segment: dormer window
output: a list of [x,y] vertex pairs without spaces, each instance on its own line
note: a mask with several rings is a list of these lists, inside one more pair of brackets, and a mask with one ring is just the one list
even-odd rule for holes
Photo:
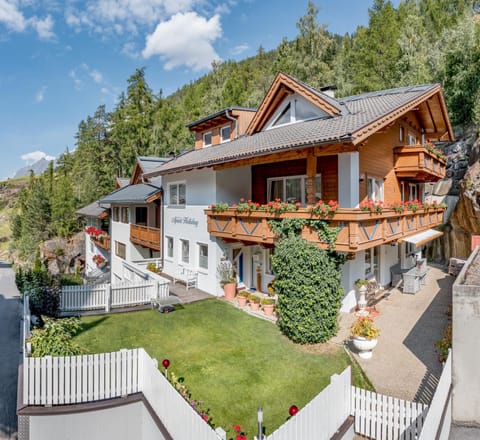
[[220,131],[221,137],[221,143],[228,142],[231,140],[231,126],[229,125],[222,127]]
[[203,146],[206,147],[211,146],[212,144],[212,132],[207,132],[203,134]]
[[329,116],[325,112],[298,94],[293,94],[285,99],[278,109],[266,125],[266,130],[288,124],[324,117]]

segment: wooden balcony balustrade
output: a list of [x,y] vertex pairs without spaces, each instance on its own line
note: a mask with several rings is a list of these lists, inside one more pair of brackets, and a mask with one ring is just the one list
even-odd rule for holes
[[[443,223],[444,209],[434,209],[426,210],[420,209],[415,212],[408,210],[398,213],[391,209],[384,209],[382,213],[372,213],[358,209],[339,209],[336,213],[325,218],[311,215],[306,209],[302,208],[295,212],[288,212],[277,215],[265,212],[256,211],[249,214],[238,213],[232,208],[222,212],[215,212],[210,209],[205,210],[208,220],[208,229],[209,233],[228,242],[241,242],[247,244],[256,244],[273,245],[277,238],[269,226],[268,221],[273,219],[296,218],[327,221],[329,226],[339,228],[335,246],[335,250],[342,252],[356,252],[395,241],[418,232],[438,226]],[[319,239],[317,231],[311,227],[305,226],[302,231],[302,237],[312,242],[317,243],[323,248],[328,248],[328,244]]]
[[145,226],[132,224],[130,226],[130,241],[135,244],[157,251],[161,251],[161,232],[159,228]]
[[398,178],[427,181],[436,181],[445,177],[446,173],[446,162],[424,147],[420,145],[414,146],[402,146],[394,148],[395,166],[394,165],[395,172]]
[[95,243],[96,246],[103,249],[107,251],[110,251],[110,247],[111,241],[110,236],[106,234],[106,235],[101,236],[101,238],[95,238],[91,236],[91,240]]

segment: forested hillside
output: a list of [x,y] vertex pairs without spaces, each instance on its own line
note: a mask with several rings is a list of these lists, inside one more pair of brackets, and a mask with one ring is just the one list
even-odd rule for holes
[[74,215],[74,210],[113,190],[115,176],[128,176],[138,155],[168,156],[193,147],[193,137],[185,127],[187,123],[229,106],[257,107],[277,72],[281,70],[315,87],[336,84],[338,97],[399,86],[438,82],[442,83],[453,125],[464,126],[480,121],[480,26],[477,14],[480,9],[479,0],[402,0],[396,9],[390,1],[374,0],[370,12],[369,26],[358,27],[352,35],[333,35],[321,24],[321,13],[311,1],[304,16],[297,22],[298,36],[292,41],[283,40],[275,50],[266,53],[261,46],[255,56],[240,62],[227,61],[213,64],[211,72],[167,97],[153,92],[146,82],[144,68],[139,68],[128,78],[126,90],[120,95],[115,108],[109,112],[102,104],[78,125],[75,150],[62,155],[55,170],[50,169],[41,177],[31,177],[28,186],[19,199],[17,213],[13,218],[13,245],[22,259],[32,262],[40,242],[56,235],[67,236],[79,228]]

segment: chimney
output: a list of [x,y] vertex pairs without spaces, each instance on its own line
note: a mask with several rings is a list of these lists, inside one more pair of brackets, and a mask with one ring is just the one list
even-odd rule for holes
[[328,96],[332,98],[335,98],[335,90],[337,90],[337,86],[335,85],[326,85],[328,86],[321,87],[320,90],[323,93]]

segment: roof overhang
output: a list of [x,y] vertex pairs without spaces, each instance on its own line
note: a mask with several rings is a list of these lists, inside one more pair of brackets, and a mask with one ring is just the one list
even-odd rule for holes
[[443,232],[432,229],[429,229],[407,237],[402,238],[401,241],[411,243],[418,247],[439,237],[443,235]]

